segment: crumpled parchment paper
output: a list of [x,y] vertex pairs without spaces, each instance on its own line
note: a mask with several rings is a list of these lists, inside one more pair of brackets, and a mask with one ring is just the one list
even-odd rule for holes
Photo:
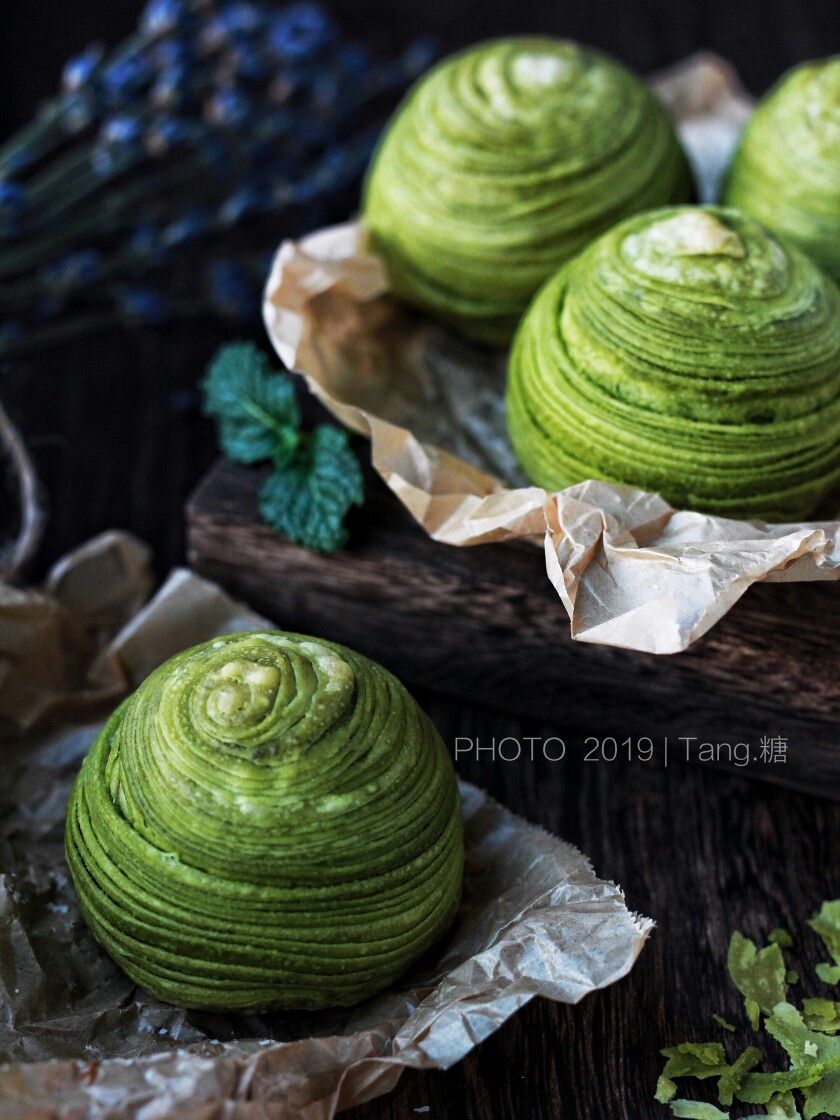
[[[457,547],[524,537],[544,542],[547,572],[570,617],[573,638],[656,653],[678,653],[704,634],[755,581],[835,579],[840,575],[840,521],[772,526],[674,510],[658,496],[628,487],[589,481],[554,494],[528,484],[519,469],[506,435],[504,412],[505,354],[471,346],[392,299],[382,261],[363,251],[360,223],[347,223],[280,246],[264,294],[264,322],[273,345],[288,368],[303,373],[310,389],[345,426],[370,437],[373,466],[422,526],[435,539]],[[714,56],[700,54],[653,82],[675,116],[705,199],[711,199],[752,106],[730,68]]]
[[461,783],[467,854],[463,903],[452,932],[393,989],[352,1010],[236,1016],[183,1011],[155,1000],[133,984],[97,945],[80,918],[63,855],[64,808],[76,771],[106,713],[157,664],[184,647],[223,634],[271,624],[186,570],[176,570],[149,603],[148,550],[126,534],[110,533],[96,539],[58,564],[42,593],[0,587],[0,708],[3,715],[0,789],[0,1063],[0,1118],[15,1120],[320,1120],[392,1089],[404,1068],[443,1069],[452,1066],[536,994],[571,1003],[627,974],[651,929],[651,921],[629,913],[619,887],[598,879],[580,851],[514,815],[469,784]]

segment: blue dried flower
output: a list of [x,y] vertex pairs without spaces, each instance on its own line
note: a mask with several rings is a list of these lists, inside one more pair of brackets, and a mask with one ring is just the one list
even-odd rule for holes
[[317,4],[304,2],[292,4],[273,18],[270,23],[266,39],[269,49],[281,59],[297,60],[314,57],[326,48],[335,38],[335,27],[327,13]]
[[246,319],[256,314],[259,307],[259,292],[258,287],[241,263],[233,259],[222,259],[212,263],[208,269],[209,292],[212,305],[223,317],[230,319]]
[[146,149],[157,158],[167,155],[175,146],[187,144],[195,139],[196,129],[192,122],[174,116],[166,115],[156,119],[145,134]]
[[205,107],[205,116],[212,123],[224,128],[237,128],[247,123],[253,111],[251,103],[247,96],[234,87],[227,87],[218,91],[210,98]]
[[101,77],[102,88],[107,103],[113,107],[123,106],[149,82],[152,76],[152,68],[148,58],[144,54],[137,52],[112,62],[104,68]]
[[193,63],[195,56],[194,43],[191,39],[177,37],[163,39],[153,45],[151,49],[151,59],[153,64],[159,71],[163,71],[170,67],[186,67]]
[[104,276],[104,268],[101,255],[96,249],[86,249],[71,253],[40,270],[40,278],[45,287],[54,295],[65,295],[73,290],[96,282]]
[[139,29],[152,37],[167,34],[178,28],[188,17],[188,5],[182,0],[150,0],[139,19]]
[[248,34],[253,34],[260,31],[264,27],[266,15],[264,10],[259,5],[242,0],[243,2],[230,3],[222,8],[216,17],[225,31],[227,35]]
[[127,169],[143,151],[143,129],[137,118],[125,115],[108,118],[101,127],[99,132],[98,143],[91,154],[91,166],[97,176],[103,179]]
[[341,47],[337,53],[337,64],[345,74],[356,77],[361,77],[367,72],[371,65],[371,54],[369,50],[360,44],[348,44]]
[[164,324],[171,316],[171,307],[166,297],[160,292],[153,289],[141,288],[125,288],[118,294],[117,308],[121,316],[130,324],[156,326]]
[[165,263],[168,254],[158,227],[153,222],[144,222],[137,226],[126,241],[125,247],[128,255],[150,267],[154,267]]
[[64,129],[67,133],[73,135],[86,129],[93,123],[97,115],[97,101],[94,93],[90,90],[81,90],[67,96],[64,101],[61,122]]
[[414,40],[404,52],[401,60],[406,76],[413,76],[423,72],[436,60],[439,54],[439,47],[436,39],[432,36],[420,36]]
[[171,108],[182,105],[186,101],[190,86],[190,73],[187,66],[178,64],[169,66],[160,72],[154,82],[150,91],[150,99],[153,105],[160,108]]
[[0,236],[14,236],[19,233],[29,210],[28,196],[24,187],[9,180],[0,180]]
[[211,225],[210,215],[203,208],[197,207],[188,211],[180,217],[166,226],[162,232],[162,241],[165,246],[170,247],[180,246],[200,239],[209,229]]
[[74,92],[79,90],[87,84],[95,73],[103,55],[103,48],[99,45],[91,45],[82,53],[69,59],[64,66],[61,79],[62,87],[65,92]]
[[258,213],[267,208],[270,200],[264,189],[254,183],[246,183],[225,200],[219,209],[218,216],[220,221],[227,226],[234,225],[246,217]]
[[235,40],[230,44],[223,61],[223,66],[229,68],[230,73],[238,78],[254,83],[263,83],[268,79],[270,72],[270,67],[258,48],[248,41]]

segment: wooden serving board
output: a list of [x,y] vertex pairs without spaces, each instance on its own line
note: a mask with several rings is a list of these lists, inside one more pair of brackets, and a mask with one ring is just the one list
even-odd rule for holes
[[[292,545],[261,522],[256,504],[263,473],[221,461],[202,480],[186,506],[190,565],[286,628],[346,643],[386,665],[408,683],[522,715],[526,735],[529,719],[571,734],[570,748],[591,750],[587,737],[613,736],[619,744],[648,736],[663,757],[666,736],[670,759],[714,760],[756,777],[840,799],[840,587],[832,583],[764,584],[754,587],[712,631],[683,654],[661,657],[572,641],[565,611],[545,573],[542,551],[523,543],[457,548],[431,541],[375,475],[367,479],[367,503],[352,522],[349,548],[328,557]],[[750,764],[736,767],[725,746],[750,743]],[[774,762],[762,756],[761,742],[784,740]]]

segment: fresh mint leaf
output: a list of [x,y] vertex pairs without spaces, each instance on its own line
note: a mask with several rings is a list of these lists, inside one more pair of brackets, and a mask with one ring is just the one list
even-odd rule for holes
[[347,536],[344,519],[350,507],[363,502],[363,479],[359,462],[349,446],[347,434],[344,430],[321,424],[306,439],[294,461],[272,473],[260,492],[260,510],[266,521],[294,542],[310,548],[326,552],[336,551],[345,543]]
[[203,412],[216,421],[221,448],[226,456],[233,461],[249,465],[271,458],[278,467],[284,467],[294,458],[299,442],[300,415],[293,386],[287,377],[274,368],[265,354],[251,343],[237,342],[220,347],[209,366],[202,386],[204,393]]

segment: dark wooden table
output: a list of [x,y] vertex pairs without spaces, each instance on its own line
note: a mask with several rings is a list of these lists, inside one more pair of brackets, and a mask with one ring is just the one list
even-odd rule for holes
[[[570,749],[560,764],[459,759],[458,769],[514,810],[579,845],[592,859],[597,873],[620,881],[631,907],[657,919],[658,927],[630,978],[570,1009],[536,1001],[448,1074],[407,1074],[393,1093],[349,1114],[357,1119],[429,1116],[434,1120],[550,1118],[636,1120],[668,1114],[651,1100],[662,1046],[689,1039],[715,1038],[713,1011],[740,1023],[739,999],[725,977],[724,960],[730,932],[736,928],[759,939],[777,924],[798,930],[823,898],[840,895],[840,804],[758,782],[754,766],[733,777],[699,764],[663,766],[659,753],[651,762],[584,762],[583,739],[605,721],[596,701],[581,710],[570,675],[566,698],[550,721],[529,720],[428,695],[420,696],[451,746],[458,735],[488,743],[492,738],[561,735]],[[128,528],[153,545],[159,574],[184,559],[184,502],[214,458],[213,432],[184,397],[225,332],[210,323],[135,334],[117,331],[2,369],[0,395],[34,453],[50,506],[50,526],[31,575],[37,578],[60,553],[108,527]],[[792,5],[735,0],[674,5],[662,0],[568,6],[522,0],[513,17],[507,4],[458,0],[422,5],[373,2],[354,8],[348,0],[335,6],[365,33],[399,34],[395,13],[403,12],[403,30],[433,24],[452,45],[505,29],[562,31],[597,42],[644,70],[662,65],[705,45],[731,57],[758,93],[785,64],[838,48],[840,25],[833,0]],[[60,60],[95,34],[112,40],[131,25],[138,4],[83,3],[0,6],[0,133],[20,122],[52,87]],[[813,965],[824,956],[804,931],[794,953],[806,995],[820,992],[810,981]],[[748,702],[731,710],[731,738],[752,722]],[[627,702],[648,709],[652,736],[657,734],[656,708],[641,690]],[[692,709],[683,734],[703,736],[703,715]],[[612,733],[621,738],[621,714]]]

